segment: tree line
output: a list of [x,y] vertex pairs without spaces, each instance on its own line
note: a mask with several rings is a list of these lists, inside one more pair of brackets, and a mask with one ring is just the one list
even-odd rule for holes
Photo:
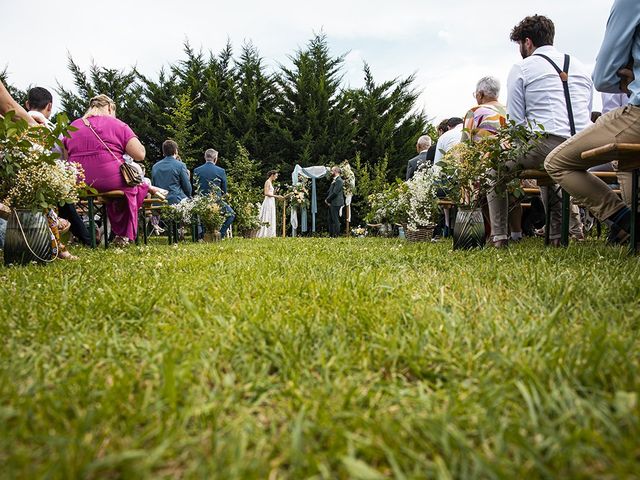
[[[57,85],[61,104],[56,106],[72,120],[82,115],[91,97],[100,93],[108,94],[118,105],[117,115],[134,129],[147,149],[147,157],[151,164],[161,157],[161,144],[168,137],[177,141],[184,161],[191,168],[201,163],[204,150],[212,147],[220,152],[220,165],[229,167],[243,146],[258,163],[262,173],[274,168],[280,170],[286,182],[295,165],[331,165],[347,160],[352,161],[365,190],[370,186],[403,177],[407,160],[415,155],[415,142],[420,135],[434,130],[416,104],[419,94],[414,85],[414,75],[376,83],[368,64],[363,65],[364,87],[351,89],[344,84],[344,55],[332,56],[325,34],[315,34],[305,46],[289,57],[291,66],[281,66],[271,73],[253,43],[244,44],[236,57],[229,41],[219,53],[198,51],[186,41],[183,58],[162,68],[155,79],[145,76],[135,68],[117,69],[94,65],[86,72],[69,56],[68,67],[73,77],[73,86]],[[19,98],[25,93],[13,87],[11,91]]]

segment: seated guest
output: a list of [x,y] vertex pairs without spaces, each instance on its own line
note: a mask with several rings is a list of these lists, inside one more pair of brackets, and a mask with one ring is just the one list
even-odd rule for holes
[[410,180],[418,169],[424,166],[428,165],[427,154],[432,142],[431,138],[427,135],[424,135],[418,138],[416,148],[418,155],[410,160],[409,161],[407,167],[406,176],[406,180]]
[[[500,92],[500,83],[498,79],[491,76],[480,78],[476,86],[475,95],[477,105],[468,111],[464,119],[464,125],[462,137],[463,141],[478,141],[485,137],[494,135],[507,124],[507,119],[506,107],[500,103],[498,99]],[[520,202],[514,196],[510,194],[509,215],[508,223],[510,231],[511,240],[516,241],[522,239],[522,208]],[[485,220],[489,218],[489,213],[484,194],[481,203]]]
[[[29,115],[39,123],[45,125],[50,128],[53,128],[53,124],[49,121],[52,111],[53,96],[48,90],[42,87],[35,87],[30,89],[27,95],[26,107]],[[78,213],[74,204],[66,204],[58,208],[58,214],[60,218],[70,222],[71,233],[82,243],[87,246],[91,245],[91,239],[86,226]]]
[[191,197],[192,190],[186,165],[181,161],[177,159],[178,151],[178,147],[175,141],[171,140],[166,140],[162,145],[162,152],[165,157],[154,164],[152,168],[152,182],[155,186],[168,191],[167,200],[169,204],[176,204],[187,198]]
[[90,100],[88,112],[83,116],[70,124],[77,129],[64,139],[64,145],[70,161],[80,163],[84,170],[86,183],[100,192],[119,190],[124,191],[125,199],[110,202],[107,206],[107,215],[115,235],[114,244],[118,246],[125,246],[136,238],[138,227],[138,212],[149,189],[147,183],[129,187],[125,182],[120,170],[120,165],[124,162],[123,155],[128,154],[133,160],[140,162],[144,160],[146,151],[136,135],[128,125],[116,118],[116,105],[107,95],[98,95]]
[[615,94],[624,93],[629,95],[629,104],[610,111],[599,118],[597,122],[579,133],[552,151],[545,160],[545,167],[550,176],[556,181],[580,203],[584,205],[600,220],[605,222],[610,230],[608,241],[613,244],[626,243],[630,237],[631,221],[631,212],[629,207],[600,179],[587,172],[588,168],[597,164],[599,160],[583,160],[581,154],[585,151],[611,143],[640,143],[640,84],[638,80],[640,72],[640,3],[634,0],[615,0],[607,23],[604,37],[593,73],[594,84],[598,91]]
[[[194,169],[194,181],[198,185],[200,193],[204,195],[209,194],[215,189],[217,194],[222,198],[227,192],[227,178],[225,170],[217,165],[218,157],[218,152],[213,149],[207,149],[204,156],[205,160],[204,164]],[[220,231],[221,237],[224,239],[230,226],[235,218],[235,212],[227,203],[223,201],[223,207],[227,216]]]
[[436,145],[433,168],[435,173],[437,174],[442,170],[438,164],[444,155],[462,140],[463,119],[458,117],[453,117],[447,120],[447,131],[440,136]]
[[[440,174],[442,168],[439,164],[442,160],[443,156],[456,145],[462,141],[463,120],[458,117],[452,117],[447,120],[447,131],[440,136],[436,145],[433,165],[432,170],[436,176]],[[444,236],[447,237],[451,232],[451,228],[450,207],[443,207],[444,219]],[[438,197],[443,198],[448,194],[443,189],[439,189],[438,193]]]
[[218,157],[218,152],[213,149],[206,150],[204,155],[205,163],[202,165],[194,169],[194,182],[196,182],[199,187],[199,192],[204,195],[209,194],[214,186],[218,187],[224,195],[227,193],[227,178],[225,170],[217,165]]

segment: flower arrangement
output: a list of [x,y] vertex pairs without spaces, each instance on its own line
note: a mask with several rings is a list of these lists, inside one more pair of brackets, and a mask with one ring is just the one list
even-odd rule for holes
[[305,208],[309,206],[309,189],[308,187],[309,179],[299,174],[297,185],[289,185],[285,187],[287,191],[284,195],[288,202],[291,208]]
[[437,186],[435,177],[432,169],[423,168],[418,170],[412,178],[412,179],[406,182],[407,190],[406,194],[408,205],[407,225],[410,230],[415,230],[419,227],[433,225],[436,221],[436,217],[438,214],[438,207]]
[[368,232],[366,228],[359,226],[351,229],[351,234],[359,238],[363,238],[367,236]]
[[355,192],[355,175],[349,163],[345,160],[342,164],[338,165],[341,169],[341,175],[344,181],[344,185],[343,190],[345,196],[352,196]]
[[45,163],[34,163],[19,170],[13,181],[13,185],[6,198],[6,203],[13,207],[34,210],[47,210],[58,204],[75,203],[79,201],[77,183],[82,183],[84,179],[84,174],[81,166],[76,163],[71,163],[61,160],[55,160],[53,164]]
[[200,222],[208,232],[214,232],[220,230],[227,216],[223,208],[222,200],[216,194],[209,194],[211,195],[197,196],[190,201],[194,204],[191,210],[191,215],[192,219],[197,216]]
[[409,215],[409,208],[408,185],[404,182],[397,180],[396,183],[389,186],[381,192],[370,195],[368,199],[370,210],[365,219],[368,223],[380,223],[385,224],[394,223],[398,223],[402,224],[406,223]]
[[507,188],[519,188],[519,182],[509,186],[509,181],[515,177],[517,170],[508,168],[537,145],[544,131],[533,131],[530,126],[517,125],[514,121],[509,121],[505,126],[499,129],[495,135],[484,137],[477,141],[467,141],[460,143],[447,152],[439,164],[442,169],[443,179],[443,188],[447,191],[450,198],[457,203],[467,205],[475,202],[481,193],[485,193],[496,185],[503,186],[507,184]]
[[8,112],[4,118],[0,118],[0,201],[8,203],[13,207],[29,209],[33,211],[50,209],[60,204],[77,201],[79,182],[81,187],[85,177],[79,165],[65,162],[60,159],[62,144],[59,137],[69,135],[70,128],[66,116],[61,115],[52,129],[45,127],[29,127],[26,121],[16,118],[13,112]]

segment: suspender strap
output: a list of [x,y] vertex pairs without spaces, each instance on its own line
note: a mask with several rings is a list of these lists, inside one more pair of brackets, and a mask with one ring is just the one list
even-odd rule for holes
[[570,57],[566,53],[564,56],[564,65],[562,70],[546,55],[538,53],[534,53],[534,55],[541,57],[548,61],[554,68],[562,81],[567,111],[570,127],[571,134],[572,136],[576,134],[576,130],[574,117],[570,95],[568,80],[569,76],[568,72],[570,63]]

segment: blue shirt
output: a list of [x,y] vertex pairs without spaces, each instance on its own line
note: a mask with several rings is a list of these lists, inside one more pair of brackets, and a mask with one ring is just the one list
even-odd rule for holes
[[206,162],[206,163],[194,169],[194,180],[199,182],[200,193],[203,195],[209,194],[211,190],[211,184],[217,185],[225,195],[227,192],[227,179],[225,170],[211,162]]
[[620,79],[617,74],[618,70],[632,63],[635,79],[629,86],[631,94],[629,102],[634,105],[640,105],[640,32],[636,31],[640,23],[640,2],[636,0],[615,0],[607,24],[604,39],[598,56],[593,74],[594,85],[598,91],[609,93],[620,93]]
[[168,191],[167,200],[169,204],[175,204],[191,196],[192,192],[192,188],[190,183],[187,169],[185,164],[171,155],[155,163],[152,168],[152,185],[162,188]]

